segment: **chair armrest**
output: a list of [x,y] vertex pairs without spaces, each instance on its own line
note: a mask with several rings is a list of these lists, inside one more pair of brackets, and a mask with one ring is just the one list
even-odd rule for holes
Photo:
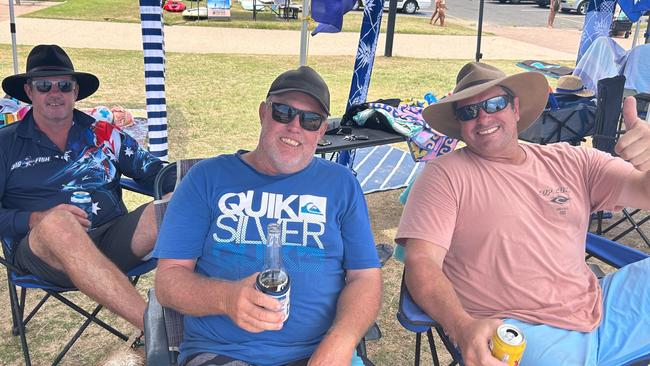
[[587,233],[586,242],[586,249],[587,253],[614,267],[619,268],[631,263],[648,258],[649,255],[641,251],[610,240],[604,237],[591,233]]
[[154,193],[153,190],[143,186],[139,184],[132,179],[127,177],[121,177],[120,182],[120,186],[124,189],[137,193],[153,197]]
[[397,317],[401,324],[407,329],[418,333],[426,331],[430,328],[439,326],[439,324],[425,313],[415,302],[412,298],[405,284],[404,277],[402,275],[402,279]]
[[158,301],[155,295],[155,289],[150,289],[148,293],[149,301],[144,315],[146,363],[148,365],[167,366],[171,366],[170,353],[168,345],[167,335],[162,305]]

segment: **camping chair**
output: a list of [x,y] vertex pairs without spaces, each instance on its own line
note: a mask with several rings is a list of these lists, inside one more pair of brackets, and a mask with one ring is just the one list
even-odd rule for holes
[[[449,365],[464,365],[460,353],[445,334],[440,324],[428,316],[413,300],[405,284],[403,275],[397,317],[404,328],[416,334],[416,339],[414,365],[419,365],[420,359],[420,341],[422,333],[426,332],[434,365],[439,366],[439,362],[431,329],[435,328],[443,343],[454,360]],[[624,266],[650,257],[650,255],[595,234],[587,233],[586,240],[586,246],[587,258],[594,257],[615,268],[620,268]],[[650,355],[646,355],[627,364],[630,365],[641,365],[640,361],[644,361],[643,365],[647,365]],[[604,275],[603,271],[590,263],[590,267],[599,278]]]
[[[618,76],[611,78],[603,79],[598,82],[598,95],[595,130],[593,138],[593,147],[605,152],[615,155],[614,149],[617,139],[620,135],[622,126],[621,113],[621,109],[625,82],[626,78],[623,76]],[[643,231],[640,226],[650,220],[650,216],[647,216],[637,221],[634,216],[642,211],[639,209],[629,210],[625,207],[621,212],[623,217],[618,220],[607,227],[603,228],[603,220],[606,214],[601,211],[596,213],[594,218],[596,222],[595,234],[603,235],[627,221],[630,225],[628,228],[623,230],[618,234],[612,237],[612,240],[617,241],[632,231],[636,231],[644,242],[650,247],[650,240]]]
[[[149,302],[144,316],[145,330],[145,342],[146,360],[148,365],[165,366],[176,366],[183,335],[183,315],[173,309],[164,307],[159,303],[155,295],[155,289],[150,289],[148,293]],[[161,225],[169,200],[163,198],[162,187],[167,175],[176,172],[176,187],[192,166],[203,159],[185,159],[167,165],[159,172],[154,184],[154,204],[158,226]],[[381,336],[381,331],[375,322],[370,328],[357,346],[357,353],[363,357],[367,356],[365,340],[378,340]],[[382,265],[390,258],[392,251],[380,244],[377,249],[384,251],[380,255]]]
[[[145,339],[146,361],[146,365],[167,366],[177,366],[180,346],[183,336],[183,315],[175,310],[170,308],[164,307],[159,303],[155,295],[155,289],[151,288],[148,293],[149,302],[145,311]],[[367,357],[365,343],[366,337],[364,337],[357,346],[356,351],[360,356]]]
[[[96,317],[104,306],[97,304],[91,312],[85,310],[65,296],[65,293],[76,292],[76,288],[59,287],[28,273],[23,272],[13,264],[13,242],[7,238],[0,238],[3,253],[0,257],[0,263],[6,267],[12,316],[12,335],[20,337],[25,365],[30,366],[31,362],[26,335],[26,326],[50,297],[54,297],[67,306],[84,317],[84,321],[74,335],[54,359],[51,365],[57,365],[91,323],[95,323],[124,341],[129,340],[128,336]],[[127,274],[131,282],[135,287],[140,276],[154,269],[156,265],[156,260],[149,260],[131,269]],[[35,306],[27,314],[26,303],[27,289],[43,290],[45,294]],[[139,193],[151,196],[152,193],[132,180],[125,178],[120,181],[123,188]],[[17,287],[20,287],[20,296],[18,292]]]

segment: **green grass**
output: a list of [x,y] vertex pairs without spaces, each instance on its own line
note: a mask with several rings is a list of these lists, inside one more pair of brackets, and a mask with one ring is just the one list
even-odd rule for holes
[[[127,22],[136,23],[140,22],[138,1],[132,0],[69,0],[62,3],[23,16],[26,17],[102,21]],[[232,4],[231,13],[231,21],[215,21],[186,19],[179,13],[164,12],[164,19],[165,25],[183,25],[237,28],[267,29],[300,30],[300,20],[281,20],[268,10],[258,13],[256,22],[252,18],[252,12],[243,10],[238,2]],[[428,24],[428,18],[408,16],[397,14],[395,32],[405,34],[469,35],[476,34],[475,29],[465,27],[448,20],[446,28],[434,27]],[[345,15],[343,25],[343,32],[359,32],[364,12],[358,11],[352,11]],[[385,32],[387,25],[388,12],[383,13],[381,31]],[[309,27],[313,30],[313,24]],[[187,2],[188,7],[191,2]]]
[[[275,76],[288,68],[297,66],[298,56],[214,55],[167,53],[167,94],[171,160],[193,157],[206,157],[255,147],[259,131],[257,107],[265,97],[268,87]],[[97,94],[79,103],[80,108],[100,105],[121,105],[128,108],[145,108],[142,52],[88,49],[67,49],[77,69],[94,73],[102,82]],[[440,96],[452,89],[457,71],[467,60],[442,60],[377,57],[367,100],[382,98],[420,98],[429,91]],[[399,262],[392,260],[382,269],[385,287],[382,311],[378,321],[384,335],[382,339],[368,344],[370,356],[378,366],[412,365],[414,337],[400,327],[395,318],[402,267]],[[29,326],[30,349],[36,365],[49,364],[55,351],[62,347],[81,318],[69,314],[63,306],[51,304]],[[312,57],[308,63],[321,73],[330,86],[332,97],[332,113],[335,117],[343,113],[349,91],[354,57],[350,56],[330,57]],[[399,190],[367,195],[373,232],[377,243],[392,243],[402,209],[398,202]],[[91,333],[84,336],[64,360],[63,365],[94,365],[124,345],[92,325]],[[22,357],[18,340],[10,335],[10,320],[6,281],[0,277],[0,335],[0,365],[20,365]],[[0,45],[0,75],[9,75],[12,71],[11,51],[9,45]],[[496,61],[490,62],[509,73],[522,72],[512,61]],[[126,323],[107,312],[102,312],[109,323],[116,323],[123,329],[129,329]],[[127,194],[128,205],[132,208],[147,199]],[[152,275],[147,275],[139,287],[143,292],[152,285]],[[23,65],[30,47],[19,47],[19,62]],[[33,304],[36,299],[30,296],[27,301]]]

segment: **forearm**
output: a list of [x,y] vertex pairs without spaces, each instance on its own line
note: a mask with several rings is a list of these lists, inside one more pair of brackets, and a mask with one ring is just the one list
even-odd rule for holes
[[231,282],[208,278],[200,275],[183,267],[177,266],[173,266],[162,269],[158,269],[155,282],[156,294],[159,301],[163,306],[170,307],[184,314],[196,316],[214,315],[226,313],[226,298],[230,292]]
[[362,270],[368,271],[366,276],[349,281],[338,298],[336,317],[332,326],[321,344],[325,344],[332,343],[351,353],[373,323],[378,315],[381,305],[381,300],[382,286],[380,268]]
[[420,308],[421,308],[433,319],[440,323],[452,339],[456,340],[458,336],[458,331],[465,324],[473,319],[463,308],[451,283],[438,265],[432,261],[428,261],[423,258],[418,258],[412,259],[407,256],[406,263],[405,281],[411,295]]

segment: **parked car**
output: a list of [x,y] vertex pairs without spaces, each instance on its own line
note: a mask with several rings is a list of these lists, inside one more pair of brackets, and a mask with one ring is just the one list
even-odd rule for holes
[[573,11],[577,12],[578,14],[585,15],[587,11],[588,4],[588,0],[561,0],[561,12],[567,13]]
[[497,0],[500,2],[498,3],[504,4],[508,2],[510,2],[512,4],[518,4],[522,2],[534,2],[537,0]]
[[[421,9],[428,9],[432,7],[432,2],[429,0],[397,0],[397,10],[407,14],[412,14]],[[353,9],[357,10],[363,7],[363,0],[358,0]],[[388,11],[389,4],[389,0],[384,0],[384,10]]]
[[545,8],[550,6],[550,0],[537,0],[537,5],[541,8]]

